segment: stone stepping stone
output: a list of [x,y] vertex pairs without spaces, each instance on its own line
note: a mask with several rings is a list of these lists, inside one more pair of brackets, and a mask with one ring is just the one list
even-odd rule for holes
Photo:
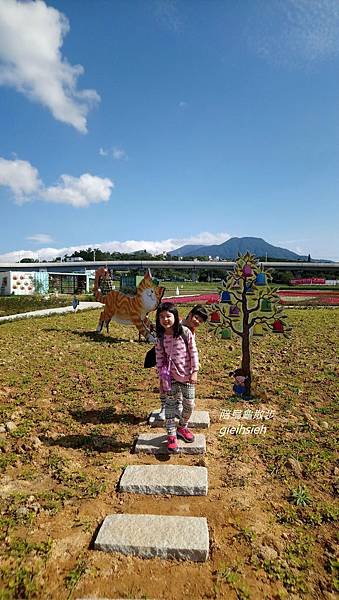
[[119,552],[123,554],[147,558],[159,557],[165,559],[174,559],[202,562],[208,560],[209,546],[209,534],[206,518],[198,517],[168,516],[141,514],[113,514],[106,517],[99,531],[94,543],[94,549],[113,552]]
[[[167,434],[148,433],[139,435],[134,449],[135,453],[158,454],[169,454],[167,448]],[[206,440],[204,434],[195,434],[195,439],[193,443],[187,443],[182,440],[178,439],[178,453],[173,453],[174,457],[177,454],[204,454],[206,451]]]
[[208,489],[208,472],[206,467],[194,466],[158,465],[133,465],[126,468],[120,481],[119,487],[119,491],[146,494],[159,494],[163,495],[167,494],[178,495],[198,495],[202,496],[207,495]]
[[[210,425],[210,419],[208,411],[193,411],[191,418],[188,423],[188,427],[197,428],[208,428]],[[153,427],[164,427],[165,423],[164,421],[158,419],[159,411],[153,411],[149,418],[149,424]]]

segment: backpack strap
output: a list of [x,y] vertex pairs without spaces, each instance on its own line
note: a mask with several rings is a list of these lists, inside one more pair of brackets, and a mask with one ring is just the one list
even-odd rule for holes
[[163,334],[160,338],[160,342],[163,353],[166,359],[168,364],[170,364],[172,360],[172,350],[171,353],[170,357],[166,352],[164,344],[164,339]]
[[188,333],[189,329],[185,326],[182,325],[182,331],[181,336],[185,343],[186,347],[187,351],[188,349]]
[[[182,326],[182,332],[180,336],[184,341],[185,343],[186,349],[188,352],[188,333],[189,329],[185,326]],[[166,354],[164,346],[164,339],[162,335],[159,339],[160,339],[160,343],[164,354]]]

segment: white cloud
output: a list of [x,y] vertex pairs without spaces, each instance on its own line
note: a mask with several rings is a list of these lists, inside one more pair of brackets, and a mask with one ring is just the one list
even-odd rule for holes
[[6,253],[0,255],[0,263],[7,263],[18,262],[24,258],[44,260],[49,260],[54,258],[59,255],[59,251],[54,248],[43,248],[39,250],[18,250]]
[[111,150],[105,149],[101,147],[99,151],[100,156],[112,156],[114,160],[127,160],[128,158],[127,154],[124,149],[117,147],[113,147]]
[[7,160],[0,157],[0,185],[9,187],[12,191],[18,202],[27,201],[31,195],[35,193],[39,190],[41,183],[37,169],[32,166],[29,162],[17,159],[13,160]]
[[61,175],[59,184],[58,185],[45,188],[41,194],[41,197],[48,202],[69,204],[78,208],[84,207],[102,202],[107,202],[110,197],[112,189],[114,185],[111,179],[94,176],[86,172],[78,178],[68,175]]
[[147,240],[136,240],[101,242],[92,242],[80,245],[60,248],[43,248],[38,251],[26,250],[20,250],[0,255],[0,262],[15,262],[24,257],[43,260],[50,260],[59,256],[64,256],[65,254],[72,255],[75,251],[90,248],[98,248],[104,251],[114,252],[113,251],[126,253],[146,249],[149,253],[156,254],[160,254],[163,252],[168,252],[186,244],[219,244],[229,239],[230,235],[227,233],[216,233],[204,232],[188,238],[172,238],[164,240],[155,241]]
[[[205,232],[186,238],[171,238],[164,240],[153,241],[149,240],[129,240],[125,241],[91,242],[84,244],[59,248],[48,247],[37,250],[18,250],[6,253],[0,255],[0,263],[9,263],[16,262],[25,257],[28,258],[44,260],[52,260],[58,256],[71,255],[78,250],[90,248],[98,248],[104,251],[131,252],[144,249],[153,254],[159,254],[170,251],[187,244],[219,244],[230,238],[229,233],[216,233]],[[325,258],[337,261],[339,262],[338,247],[329,248],[327,241],[322,245],[317,246],[318,241],[313,241],[307,251],[301,252],[303,254],[311,253],[312,258]]]
[[144,249],[148,252],[154,254],[159,254],[163,252],[168,252],[184,245],[189,244],[206,245],[215,244],[219,244],[229,239],[230,235],[227,233],[219,233],[215,234],[207,232],[202,232],[202,233],[186,238],[171,238],[157,241],[151,240],[129,240],[122,242],[114,241],[98,244],[97,246],[90,244],[91,247],[97,247],[104,251],[131,252]]
[[259,0],[254,4],[255,14],[254,19],[249,20],[248,36],[250,43],[261,57],[271,62],[288,66],[297,66],[307,63],[315,63],[339,54],[339,47],[338,29],[339,25],[339,5],[337,0],[278,0]]
[[113,158],[116,160],[118,160],[127,159],[127,155],[125,151],[121,148],[114,147],[112,151]]
[[64,36],[70,31],[69,23],[66,17],[55,8],[47,6],[43,0],[20,2],[16,0],[1,0],[0,5],[0,85],[6,85],[14,88],[30,99],[40,103],[48,108],[56,119],[72,126],[84,134],[87,130],[87,122],[86,118],[90,108],[101,99],[95,90],[88,89],[82,90],[77,89],[77,78],[85,71],[81,65],[72,66],[62,54],[61,50]]
[[22,203],[31,200],[33,194],[38,198],[47,202],[69,204],[78,208],[86,207],[90,205],[108,201],[115,184],[108,178],[103,178],[86,173],[77,178],[70,175],[64,174],[60,176],[60,180],[57,185],[46,187],[39,178],[38,171],[29,162],[20,160],[7,160],[0,157],[0,185],[9,187],[14,195],[18,203]]
[[29,236],[26,237],[27,240],[39,243],[44,244],[50,243],[54,241],[52,237],[48,234],[40,233],[39,233]]

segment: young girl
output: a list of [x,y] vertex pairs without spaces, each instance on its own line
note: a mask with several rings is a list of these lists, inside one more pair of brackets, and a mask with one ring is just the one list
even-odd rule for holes
[[[192,333],[194,337],[195,334],[195,330],[208,319],[208,314],[205,308],[201,304],[197,304],[191,309],[186,318],[181,321],[181,325],[186,326]],[[160,401],[161,407],[157,418],[162,421],[165,421],[166,417],[165,414],[165,405],[166,397],[165,393],[160,391]],[[182,399],[178,397],[178,401],[176,409],[176,415],[180,418],[182,411]]]
[[[198,354],[194,337],[189,329],[180,324],[177,308],[171,302],[162,302],[157,309],[156,322],[157,341],[156,346],[156,358],[157,368],[160,380],[160,390],[165,396],[165,405],[166,427],[168,434],[167,448],[169,452],[178,452],[177,436],[189,443],[194,442],[194,437],[187,425],[193,411],[195,398],[195,387],[199,365]],[[183,397],[183,408],[178,428],[175,421],[177,401]]]

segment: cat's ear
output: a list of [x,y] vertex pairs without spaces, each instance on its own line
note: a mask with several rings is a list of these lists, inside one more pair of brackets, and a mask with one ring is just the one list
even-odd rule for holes
[[152,277],[150,269],[147,269],[145,273],[144,278],[145,279],[147,280],[148,279],[152,280]]

